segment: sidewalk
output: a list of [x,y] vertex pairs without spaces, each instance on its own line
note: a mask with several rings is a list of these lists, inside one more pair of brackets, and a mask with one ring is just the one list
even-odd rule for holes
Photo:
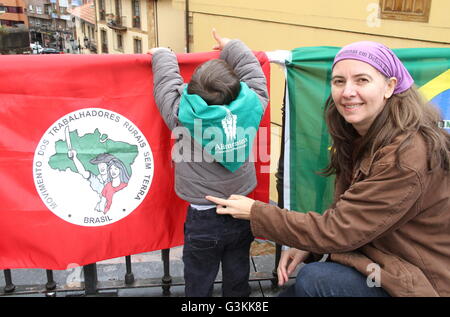
[[[140,296],[151,297],[158,297],[163,296],[162,286],[146,287],[140,287],[149,284],[139,282],[153,279],[159,282],[163,276],[163,263],[161,259],[161,251],[155,251],[131,256],[132,268],[135,284],[129,288],[122,288],[100,291],[99,295],[109,296],[130,297]],[[270,276],[275,266],[275,245],[269,241],[255,240],[252,245],[251,254],[251,271],[252,277]],[[125,257],[97,262],[97,276],[100,286],[104,283],[117,283],[123,287],[123,282],[126,272]],[[69,268],[63,271],[53,271],[54,279],[58,287],[72,287],[75,291],[56,292],[56,296],[83,296],[85,291],[79,291],[84,280],[82,267]],[[47,281],[45,270],[39,269],[16,269],[12,271],[12,280],[16,287],[17,292],[25,290],[24,286],[39,285],[44,289]],[[170,249],[170,273],[173,284],[170,288],[170,297],[184,297],[184,286],[179,283],[183,276],[182,246]],[[277,296],[285,288],[273,288],[271,280],[259,280],[250,282],[252,289],[251,297],[270,297]],[[221,297],[221,283],[217,282],[214,287],[213,297]],[[5,285],[4,275],[0,273],[0,295],[3,295],[3,289]],[[31,296],[44,297],[43,293],[21,295],[13,293],[9,296]],[[221,272],[220,270],[216,281],[221,281]],[[294,283],[292,278],[287,285]]]

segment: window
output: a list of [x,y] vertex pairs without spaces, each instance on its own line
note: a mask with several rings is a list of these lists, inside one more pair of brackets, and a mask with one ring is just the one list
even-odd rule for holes
[[0,25],[3,26],[12,26],[12,22],[11,24],[12,21],[6,20],[0,20]]
[[50,4],[44,4],[44,14],[46,14],[50,15],[52,13],[52,9]]
[[23,13],[23,8],[21,7],[8,6],[4,7],[1,8],[4,8],[0,10],[0,11],[4,11],[8,13]]
[[99,17],[101,21],[105,21],[106,16],[105,11],[105,0],[99,0]]
[[90,26],[90,28],[88,25],[88,32],[89,30],[88,34],[89,33],[88,35],[89,39],[93,39],[94,37],[94,27]]
[[117,18],[121,17],[122,13],[121,15],[121,0],[115,0],[115,14],[116,18]]
[[381,12],[381,18],[383,19],[402,20],[407,21],[424,22],[428,22],[431,4],[431,0],[380,0]]
[[140,0],[132,0],[132,24],[134,28],[139,28],[141,27],[140,14]]
[[139,54],[142,53],[142,43],[141,39],[137,38],[134,38],[134,52],[135,54]]
[[117,33],[117,50],[123,50],[123,39],[121,34]]
[[104,30],[101,30],[101,48],[102,48],[101,52],[104,53],[108,53],[107,35],[107,32]]

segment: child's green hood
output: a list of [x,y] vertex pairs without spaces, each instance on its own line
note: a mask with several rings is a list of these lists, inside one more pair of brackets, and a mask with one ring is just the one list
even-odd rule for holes
[[216,161],[232,172],[236,170],[245,162],[249,155],[263,114],[263,108],[257,94],[252,90],[245,83],[241,82],[241,88],[238,97],[228,105],[208,105],[200,96],[187,93],[187,88],[184,90],[180,101],[178,118],[182,125],[187,128],[196,142],[202,145],[203,149],[213,156]]

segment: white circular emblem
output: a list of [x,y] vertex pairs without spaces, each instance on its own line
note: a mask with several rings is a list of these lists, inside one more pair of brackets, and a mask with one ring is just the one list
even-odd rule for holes
[[56,121],[43,135],[35,151],[33,163],[33,175],[36,188],[42,200],[49,210],[62,219],[73,224],[84,226],[101,226],[115,222],[127,216],[135,210],[145,198],[151,185],[154,172],[154,163],[151,149],[144,135],[135,124],[122,115],[112,111],[98,108],[85,108],[68,114]]

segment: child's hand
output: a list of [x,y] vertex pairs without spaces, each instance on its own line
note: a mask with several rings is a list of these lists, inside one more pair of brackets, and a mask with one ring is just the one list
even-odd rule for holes
[[214,47],[213,45],[213,50],[222,50],[226,44],[230,41],[232,40],[228,38],[222,38],[217,32],[215,28],[213,28],[212,33],[212,34],[214,38],[217,42],[217,43]]
[[149,54],[153,55],[157,50],[163,50],[172,51],[168,48],[164,47],[154,47],[156,48],[151,48],[148,53]]

